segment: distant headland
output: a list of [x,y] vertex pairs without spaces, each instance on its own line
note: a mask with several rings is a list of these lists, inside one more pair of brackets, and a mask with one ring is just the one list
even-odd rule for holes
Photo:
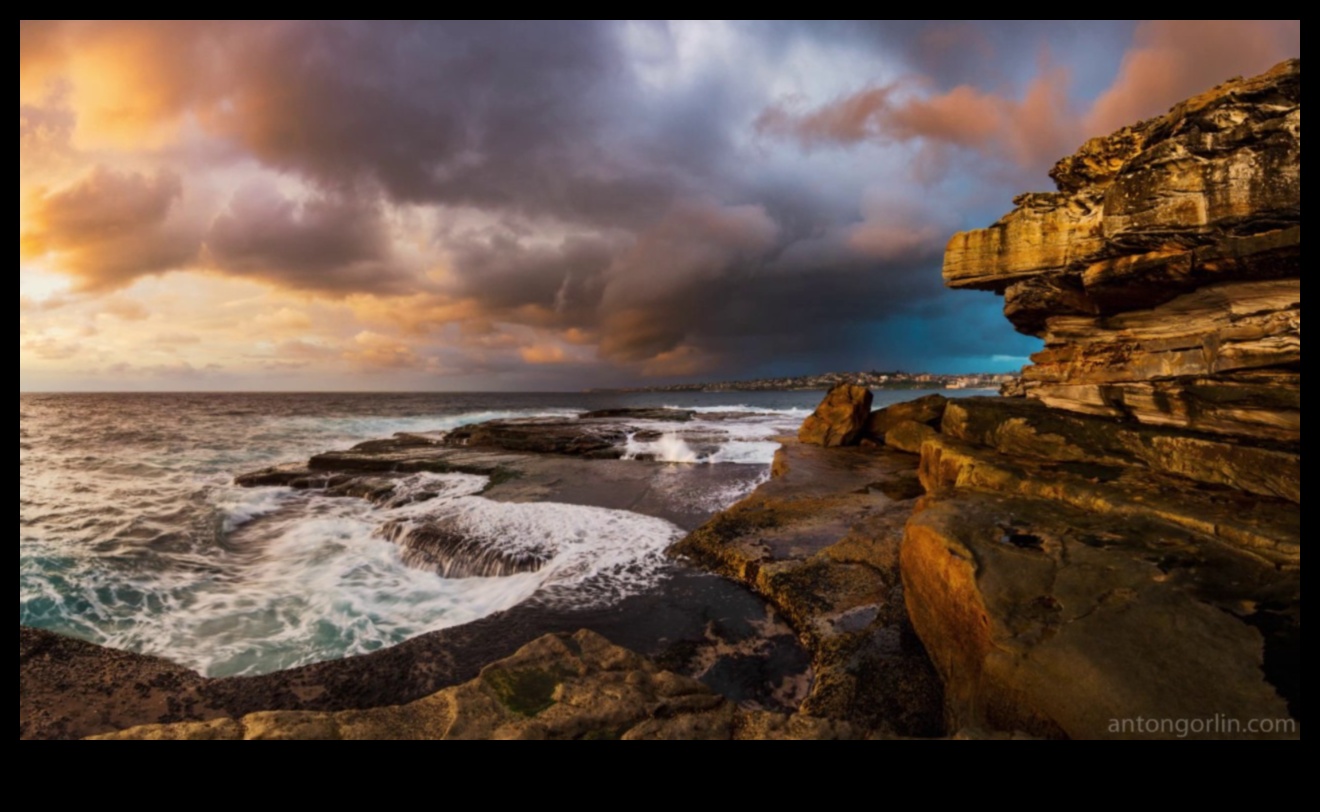
[[912,373],[900,371],[885,372],[873,370],[853,372],[833,372],[811,375],[700,383],[683,383],[638,387],[603,388],[587,390],[593,392],[689,392],[827,390],[840,383],[848,383],[878,389],[996,389],[1018,382],[1019,373],[978,373],[962,374]]

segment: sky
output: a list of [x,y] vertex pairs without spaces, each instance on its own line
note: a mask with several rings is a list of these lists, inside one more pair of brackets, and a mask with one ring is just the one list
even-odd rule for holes
[[952,372],[1016,370],[1040,342],[1012,331],[994,294],[943,289],[940,257],[951,233],[994,223],[1019,192],[1052,189],[1046,170],[1086,140],[1149,116],[1235,75],[1251,75],[1300,53],[1300,21],[998,21],[471,23],[22,22],[20,26],[20,390],[567,390],[869,369]]

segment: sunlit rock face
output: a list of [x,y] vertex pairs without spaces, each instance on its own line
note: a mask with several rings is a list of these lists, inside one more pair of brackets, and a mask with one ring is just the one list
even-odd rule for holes
[[[1003,293],[1006,315],[1019,330],[1045,339],[1013,397],[958,399],[945,406],[937,428],[908,420],[885,432],[886,445],[920,454],[919,476],[926,493],[905,528],[900,560],[908,616],[943,680],[947,726],[1023,731],[1046,737],[1298,737],[1300,725],[1300,62],[1294,59],[1254,78],[1231,80],[1154,118],[1088,142],[1052,170],[1059,192],[1018,196],[1017,208],[990,228],[954,235],[945,254],[945,283]],[[1162,729],[1135,720],[1167,720]]]
[[1168,113],[1091,140],[1051,170],[1059,191],[1019,195],[1015,209],[989,228],[956,234],[947,245],[943,274],[948,286],[993,290],[1005,296],[1005,314],[1019,331],[1044,338],[1046,346],[1023,372],[1025,394],[1053,406],[1091,414],[1130,417],[1144,423],[1271,440],[1300,441],[1300,61],[1292,59],[1255,78],[1232,80],[1175,106]]
[[866,387],[849,384],[838,384],[829,390],[826,397],[803,423],[798,432],[798,438],[801,442],[828,447],[855,444],[862,438],[869,417],[873,394]]

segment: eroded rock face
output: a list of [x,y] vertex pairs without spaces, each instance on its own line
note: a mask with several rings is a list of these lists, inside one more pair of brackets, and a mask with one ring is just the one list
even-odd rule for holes
[[1168,114],[1089,142],[1052,171],[1060,191],[1017,197],[1018,208],[989,229],[954,236],[945,257],[946,284],[1003,292],[1006,315],[1020,330],[1046,339],[1012,396],[949,401],[936,429],[916,422],[898,423],[886,433],[887,445],[920,453],[919,477],[926,492],[905,529],[900,565],[909,615],[944,682],[949,728],[1016,730],[1043,737],[1300,737],[1300,63],[1293,60],[1253,79],[1237,79],[1175,107]]
[[[1143,515],[1116,524],[1110,517],[1042,501],[987,493],[963,494],[954,499],[937,500],[912,518],[902,550],[902,569],[912,617],[945,681],[950,724],[1025,731],[1043,737],[1096,738],[1150,737],[1150,732],[1122,728],[1122,719],[1180,719],[1289,720],[1291,711],[1281,692],[1297,688],[1270,667],[1290,644],[1286,636],[1266,637],[1259,631],[1300,615],[1298,574],[1282,576],[1254,557]],[[1301,726],[1263,730],[1201,729],[1194,737],[1297,738]]]
[[1300,61],[1293,59],[1257,77],[1233,80],[1174,107],[1169,113],[1092,140],[1051,170],[1059,191],[1018,196],[1016,209],[989,228],[954,235],[945,253],[944,278],[949,286],[995,290],[1005,296],[1005,314],[1020,331],[1044,338],[1046,347],[1022,373],[1025,393],[1056,407],[1214,433],[1291,441],[1300,441]]
[[546,635],[525,645],[509,657],[486,666],[475,679],[406,704],[332,712],[275,710],[197,722],[143,725],[90,738],[175,740],[188,739],[331,739],[789,739],[854,738],[856,733],[849,724],[804,715],[743,710],[694,679],[659,669],[653,662],[590,631],[582,630],[572,635]]
[[803,423],[798,432],[799,442],[828,447],[856,444],[862,437],[869,416],[873,395],[866,387],[848,384],[839,384],[831,388],[824,399]]
[[1259,495],[1300,502],[1300,454],[1286,445],[1264,444],[1173,429],[1154,428],[1134,423],[1048,408],[1030,399],[992,398],[968,398],[951,401],[941,424],[941,431],[949,437],[988,447],[1006,455],[1120,468],[1133,467]]

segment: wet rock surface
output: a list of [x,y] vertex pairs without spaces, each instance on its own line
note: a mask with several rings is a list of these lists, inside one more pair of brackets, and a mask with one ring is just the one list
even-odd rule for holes
[[943,732],[940,682],[908,621],[898,567],[898,552],[904,524],[921,489],[913,457],[879,449],[827,449],[787,440],[775,459],[774,476],[748,497],[710,520],[672,548],[670,552],[752,586],[786,618],[811,651],[816,679],[801,709],[817,716],[848,720],[867,732],[882,735],[933,736]]
[[512,654],[517,648],[548,633],[570,634],[585,627],[633,650],[648,655],[669,670],[696,679],[744,709],[788,712],[796,709],[811,683],[810,658],[785,622],[761,600],[741,587],[714,576],[679,568],[657,592],[633,596],[606,608],[569,611],[527,604],[466,624],[425,634],[381,651],[254,676],[207,678],[161,658],[114,649],[41,630],[20,627],[20,738],[77,738],[145,724],[209,720],[271,710],[338,711],[404,704],[474,678],[485,665]]
[[579,415],[579,420],[606,419],[652,420],[682,422],[690,421],[697,413],[693,410],[670,408],[613,408],[586,412]]
[[607,459],[622,457],[628,434],[636,429],[616,421],[581,420],[576,418],[525,418],[514,420],[493,420],[461,427],[449,433],[443,440],[444,445],[477,448],[494,448],[517,452],[551,453]]

